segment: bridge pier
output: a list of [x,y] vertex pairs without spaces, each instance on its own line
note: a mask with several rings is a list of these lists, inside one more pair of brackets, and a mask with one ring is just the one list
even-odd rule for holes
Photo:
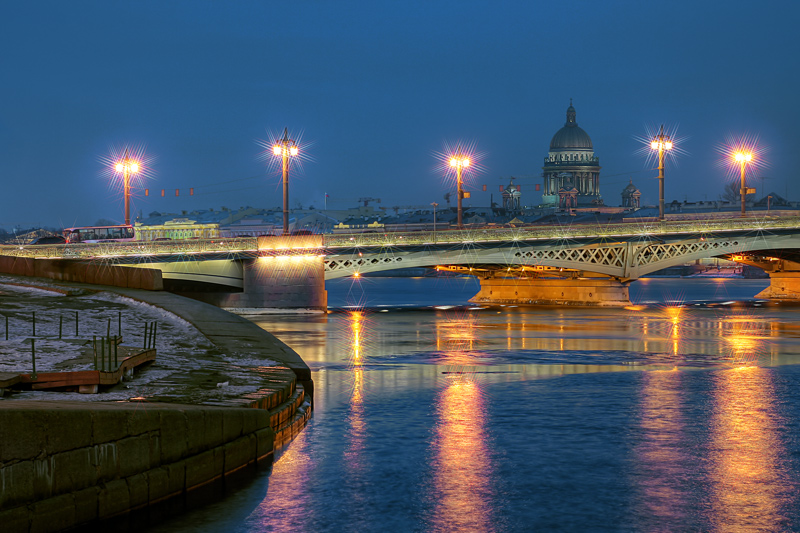
[[480,280],[481,288],[478,294],[471,298],[470,302],[481,304],[546,305],[605,306],[623,306],[630,305],[629,292],[629,282],[624,282],[611,278],[576,278],[572,279],[554,278],[488,278]]
[[778,272],[769,272],[770,284],[767,288],[757,294],[755,298],[764,299],[788,301],[800,301],[800,271],[780,271]]
[[231,311],[245,313],[254,313],[271,309],[327,312],[327,293],[325,289],[325,273],[324,256],[320,253],[323,238],[319,235],[258,238],[259,257],[235,259],[241,267],[241,291],[185,292],[174,291],[183,295],[213,304]]
[[327,311],[327,294],[325,287],[323,258],[318,256],[287,256],[285,257],[263,257],[241,260],[243,273],[242,277],[243,287],[242,292],[177,292],[182,295],[203,301],[231,311],[255,313],[269,309]]
[[756,267],[761,269],[768,273],[770,281],[770,285],[755,296],[754,298],[785,301],[800,301],[800,263],[787,259],[757,255],[737,254],[731,257],[739,263]]

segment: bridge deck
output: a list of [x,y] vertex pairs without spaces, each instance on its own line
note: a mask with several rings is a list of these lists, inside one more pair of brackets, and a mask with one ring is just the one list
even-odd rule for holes
[[[311,245],[307,238],[257,237],[246,238],[169,241],[145,241],[58,245],[0,245],[0,255],[35,258],[110,260],[126,256],[148,259],[183,260],[217,258],[237,258],[270,255],[276,256],[298,254],[326,255],[339,253],[341,249],[370,247],[377,248],[388,247],[437,246],[451,244],[521,242],[548,240],[563,240],[648,238],[664,236],[719,234],[755,231],[762,232],[800,230],[800,217],[737,217],[724,219],[715,218],[691,220],[646,221],[605,224],[529,226],[514,228],[478,228],[430,232],[397,232],[323,235],[321,244]],[[269,246],[270,240],[280,240],[284,245],[276,248]]]

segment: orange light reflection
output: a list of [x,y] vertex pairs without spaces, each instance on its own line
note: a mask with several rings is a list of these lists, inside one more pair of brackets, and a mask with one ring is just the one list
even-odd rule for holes
[[682,373],[678,371],[652,371],[644,373],[640,407],[643,438],[636,451],[641,471],[636,477],[645,507],[643,515],[665,528],[667,521],[679,521],[690,498],[687,487],[681,481],[690,458],[685,451],[685,425],[683,411]]
[[267,496],[253,511],[248,519],[248,523],[263,521],[262,529],[273,528],[280,530],[290,530],[300,533],[307,530],[302,525],[307,515],[307,509],[312,505],[311,501],[313,494],[305,488],[310,481],[310,473],[313,469],[314,462],[307,452],[306,433],[301,432],[273,465],[270,475]]
[[434,447],[437,453],[433,462],[434,474],[433,499],[436,503],[433,516],[433,531],[469,531],[473,532],[492,531],[491,501],[492,497],[490,454],[486,442],[485,428],[486,424],[483,394],[478,384],[472,380],[459,379],[451,382],[439,395],[437,408],[438,422],[435,434]]
[[715,373],[714,405],[711,423],[711,452],[709,456],[710,465],[712,522],[718,531],[773,531],[776,525],[785,523],[784,507],[794,505],[793,488],[787,481],[788,477],[783,459],[786,453],[779,437],[779,429],[788,423],[777,414],[778,402],[774,388],[772,371],[764,368],[749,366]]
[[[349,315],[352,335],[351,340],[351,356],[353,383],[353,388],[347,420],[350,429],[345,432],[347,442],[344,454],[347,481],[357,485],[363,482],[363,478],[369,469],[365,462],[363,454],[367,435],[367,427],[363,399],[364,371],[362,357],[362,347],[364,331],[364,314],[358,310]],[[362,498],[364,493],[358,492],[357,497]],[[350,502],[354,504],[359,504],[359,502]]]

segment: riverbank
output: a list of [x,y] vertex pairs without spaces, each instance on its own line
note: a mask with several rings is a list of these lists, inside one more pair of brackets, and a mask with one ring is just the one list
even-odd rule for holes
[[[73,393],[14,393],[0,401],[0,519],[6,531],[56,531],[92,522],[103,521],[182,497],[251,465],[271,461],[276,450],[288,443],[304,426],[310,416],[313,385],[307,365],[289,347],[251,322],[215,307],[168,293],[19,278],[3,278],[0,283],[19,283],[30,288],[62,291],[57,304],[49,302],[62,310],[73,304],[86,306],[86,298],[105,298],[116,306],[126,305],[141,314],[155,313],[172,320],[175,331],[197,330],[208,342],[205,350],[186,347],[192,355],[179,357],[176,363],[157,362],[128,384],[120,384],[106,394],[84,395]],[[159,375],[151,383],[141,378],[147,373]]]

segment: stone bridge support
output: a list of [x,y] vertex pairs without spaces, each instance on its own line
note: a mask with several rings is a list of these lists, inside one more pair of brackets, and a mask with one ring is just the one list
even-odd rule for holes
[[559,278],[508,278],[494,277],[480,280],[481,290],[469,301],[480,304],[501,304],[524,305],[532,304],[547,305],[612,306],[623,306],[630,305],[629,292],[629,282],[622,282],[615,278],[603,277]]
[[325,289],[324,257],[317,251],[321,244],[321,236],[304,236],[300,237],[259,237],[259,245],[260,257],[238,260],[242,267],[242,292],[177,292],[182,295],[210,303],[235,312],[257,312],[270,309],[284,309],[316,311],[326,312],[327,308],[327,293]]
[[770,281],[770,285],[765,289],[756,295],[756,298],[775,300],[792,301],[800,301],[800,263],[789,260],[765,257],[746,257],[743,259],[736,259],[742,263],[747,264],[761,268],[769,274]]
[[288,309],[322,311],[327,310],[327,294],[325,287],[323,258],[317,257],[288,257],[284,258],[266,257],[241,260],[243,268],[243,292],[177,292],[182,295],[216,305],[225,309],[237,312],[255,312],[266,309]]

